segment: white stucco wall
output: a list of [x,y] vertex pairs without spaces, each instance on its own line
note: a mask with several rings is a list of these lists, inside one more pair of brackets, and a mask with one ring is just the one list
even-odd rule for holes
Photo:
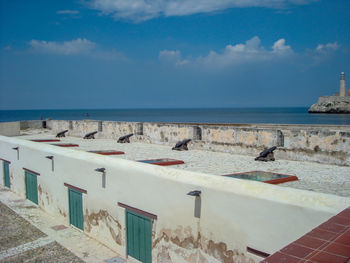
[[[0,158],[10,161],[11,190],[25,198],[24,168],[38,172],[39,206],[52,215],[65,217],[66,223],[69,224],[68,208],[68,192],[65,183],[87,190],[87,194],[83,194],[84,218],[84,228],[86,233],[126,257],[125,222],[125,210],[117,205],[118,202],[152,213],[158,217],[154,224],[152,262],[233,262],[238,259],[242,262],[255,262],[246,251],[247,246],[268,253],[272,253],[298,238],[311,229],[350,205],[350,199],[329,195],[254,182],[190,172],[114,158],[81,151],[32,142],[19,139],[0,136]],[[194,218],[194,208],[195,198],[187,195],[188,192],[196,189],[201,190],[201,219]],[[102,188],[101,173],[94,171],[100,167],[106,168],[106,188]],[[51,172],[51,160],[44,158],[48,155],[54,155],[55,171]],[[16,151],[11,148],[19,146],[19,161]]]

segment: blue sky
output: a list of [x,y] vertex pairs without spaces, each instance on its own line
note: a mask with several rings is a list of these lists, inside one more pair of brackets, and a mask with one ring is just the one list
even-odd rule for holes
[[340,71],[345,71],[350,81],[350,2],[346,0],[178,0],[120,0],[50,1],[0,0],[0,109],[68,109],[91,108],[148,108],[255,107],[308,106],[317,100],[318,96],[330,95],[338,91]]

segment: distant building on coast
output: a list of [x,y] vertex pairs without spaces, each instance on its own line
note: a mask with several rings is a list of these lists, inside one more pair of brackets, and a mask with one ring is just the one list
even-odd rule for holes
[[347,96],[346,91],[345,75],[345,73],[343,72],[341,73],[340,82],[340,92],[339,96],[343,97]]
[[340,86],[339,93],[336,93],[332,96],[325,96],[319,97],[318,102],[310,107],[308,111],[310,113],[350,113],[350,90],[346,90],[346,83],[345,74],[343,71],[340,76]]

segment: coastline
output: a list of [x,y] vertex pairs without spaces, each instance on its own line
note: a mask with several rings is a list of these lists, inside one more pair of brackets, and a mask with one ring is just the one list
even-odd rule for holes
[[[234,108],[184,109],[86,109],[64,110],[12,110],[0,111],[0,122],[5,122],[27,120],[40,120],[41,116],[43,119],[66,120],[82,120],[87,119],[91,120],[114,121],[147,122],[182,123],[187,123],[234,124],[275,124],[334,125],[350,125],[350,120],[349,115],[345,114],[334,115],[316,114],[309,114],[306,107],[288,107],[284,108],[279,107],[275,108]],[[85,116],[88,112],[88,117]]]

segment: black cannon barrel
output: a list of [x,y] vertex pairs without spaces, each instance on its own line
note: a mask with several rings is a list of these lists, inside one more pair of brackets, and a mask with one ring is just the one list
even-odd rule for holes
[[94,135],[99,131],[95,131],[93,132],[87,133],[84,137],[84,139],[94,139]]
[[192,139],[184,139],[184,140],[177,142],[175,146],[171,149],[173,150],[177,150],[181,151],[184,150],[188,150],[187,145],[191,140]]
[[69,131],[67,130],[63,130],[65,131],[62,131],[56,134],[56,137],[65,137],[65,133]]
[[125,140],[123,139],[129,138],[135,134],[129,134],[124,136],[123,136],[118,139],[123,140]]
[[180,141],[176,143],[175,148],[180,147],[183,145],[189,144],[188,143],[192,140],[190,139],[187,139]]
[[129,138],[134,135],[132,132],[131,134],[125,135],[121,137],[118,139],[118,143],[130,143],[130,142]]
[[274,150],[278,147],[274,146],[270,148],[265,150],[259,154],[259,157],[265,157],[270,153],[274,151]]

